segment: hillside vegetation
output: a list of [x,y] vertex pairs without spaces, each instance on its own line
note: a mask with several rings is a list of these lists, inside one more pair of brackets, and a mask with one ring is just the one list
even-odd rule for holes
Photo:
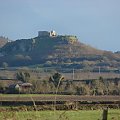
[[76,36],[72,36],[64,35],[66,36],[61,35],[57,35],[59,36],[53,37],[45,36],[37,37],[29,39],[23,39],[10,42],[9,42],[3,46],[0,50],[0,55],[1,53],[2,57],[0,57],[0,66],[2,66],[3,62],[9,63],[7,64],[10,66],[27,66],[39,64],[40,65],[43,67],[52,67],[61,68],[59,67],[66,68],[87,69],[91,69],[95,71],[98,70],[99,65],[103,71],[120,69],[119,68],[120,66],[119,60],[120,62],[120,54],[118,53],[113,53],[109,51],[107,51],[99,50],[88,45],[86,45],[80,42]]

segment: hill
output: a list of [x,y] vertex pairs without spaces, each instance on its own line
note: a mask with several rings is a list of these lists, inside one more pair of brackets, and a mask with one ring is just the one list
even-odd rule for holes
[[110,69],[113,70],[119,69],[120,67],[119,60],[120,62],[120,54],[116,53],[111,53],[113,52],[107,51],[99,50],[88,45],[86,45],[80,42],[76,36],[68,35],[60,35],[50,36],[49,34],[45,34],[41,35],[41,34],[37,36],[37,37],[29,39],[23,39],[10,42],[9,42],[0,49],[0,54],[2,55],[0,58],[0,66],[1,64],[1,67],[3,62],[7,62],[9,65],[10,66],[27,66],[39,64],[40,66],[45,67],[67,68],[86,69],[98,70],[99,66],[101,67],[101,70],[106,71]]

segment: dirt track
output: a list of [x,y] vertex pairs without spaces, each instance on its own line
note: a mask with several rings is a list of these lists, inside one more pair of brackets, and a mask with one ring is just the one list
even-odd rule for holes
[[35,96],[17,96],[11,95],[13,96],[0,96],[0,102],[30,102],[34,101],[39,102],[45,102],[43,101],[49,102],[57,100],[55,101],[62,101],[60,102],[65,101],[69,101],[76,102],[74,101],[87,102],[115,102],[120,103],[120,96],[81,96],[69,95],[65,95],[55,96],[57,97],[50,95],[52,96],[42,96],[44,95],[40,96],[42,95],[38,96],[39,95]]

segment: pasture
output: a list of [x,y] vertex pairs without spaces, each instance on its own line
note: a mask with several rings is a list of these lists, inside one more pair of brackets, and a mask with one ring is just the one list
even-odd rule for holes
[[[81,110],[77,111],[26,111],[16,112],[18,111],[14,112],[8,112],[4,111],[0,112],[0,120],[101,120],[102,116],[102,110]],[[109,110],[108,115],[108,120],[120,120],[120,110],[114,109],[116,110]]]
[[[7,69],[8,70],[0,70],[0,77],[6,79],[4,78],[12,79],[16,79],[15,77],[17,72],[22,71],[26,71],[30,73],[31,77],[31,79],[38,80],[36,79],[40,80],[44,80],[47,79],[53,74],[56,72],[56,70],[50,69],[51,70],[47,69],[38,69],[40,70],[34,69],[36,70],[32,69],[25,68],[23,69],[18,70],[20,69],[11,70]],[[79,80],[94,79],[99,79],[100,76],[104,78],[105,79],[109,79],[109,78],[113,79],[116,78],[120,78],[120,74],[119,73],[111,72],[100,72],[102,73],[96,72],[92,72],[88,71],[84,72],[85,71],[77,69],[75,70],[74,71],[74,80]],[[73,80],[73,73],[68,71],[64,72],[60,72],[62,71],[59,72],[64,76],[66,80]],[[59,70],[57,71],[58,73],[59,71]]]

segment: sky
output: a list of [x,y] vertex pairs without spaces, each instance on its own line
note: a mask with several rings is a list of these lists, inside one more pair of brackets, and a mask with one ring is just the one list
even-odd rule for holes
[[78,38],[80,42],[87,44],[99,49],[111,51],[115,52],[116,51],[120,51],[120,0],[0,0],[0,36],[5,36],[13,40],[21,39],[26,38],[32,38],[37,36],[38,31],[42,31],[43,30],[48,31],[55,30],[58,34],[63,35],[76,35]]

